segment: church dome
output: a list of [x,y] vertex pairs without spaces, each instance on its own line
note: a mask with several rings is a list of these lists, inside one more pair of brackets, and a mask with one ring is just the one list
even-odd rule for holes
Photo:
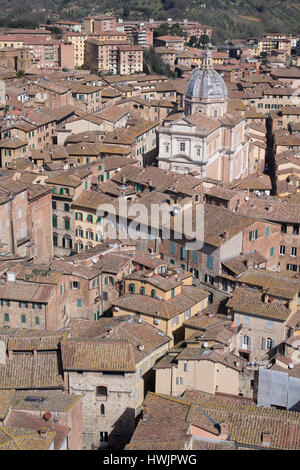
[[210,50],[204,50],[203,52],[201,68],[196,71],[192,76],[187,85],[185,96],[191,98],[210,100],[224,100],[227,96],[227,90],[226,85],[223,79],[218,72],[213,69],[212,61],[211,52]]

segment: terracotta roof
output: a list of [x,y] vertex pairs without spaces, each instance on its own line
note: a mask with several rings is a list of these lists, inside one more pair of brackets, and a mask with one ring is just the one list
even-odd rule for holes
[[11,390],[0,390],[0,420],[3,420],[5,417],[8,411],[15,393],[15,390],[13,389],[9,389]]
[[117,306],[130,312],[135,312],[140,313],[154,317],[166,319],[167,320],[183,312],[197,303],[209,296],[209,292],[200,289],[192,286],[182,286],[182,293],[177,295],[173,298],[165,301],[139,294],[128,294],[113,302],[113,305]]
[[254,197],[250,197],[249,201],[243,201],[237,210],[238,213],[246,215],[249,217],[255,217],[259,219],[267,220],[277,222],[283,222],[296,223],[300,223],[300,206],[274,197],[265,197],[260,199]]
[[[222,399],[214,395],[194,390],[188,390],[184,392],[182,400],[198,406],[203,413],[207,414],[213,419],[220,423],[224,422],[229,425],[230,439],[243,446],[253,446],[256,448],[266,448],[288,450],[295,450],[300,448],[300,413],[245,404]],[[261,443],[262,433],[267,431],[271,433],[271,445],[267,448]]]
[[58,423],[46,421],[41,417],[35,416],[31,414],[13,410],[11,410],[7,419],[6,418],[5,426],[20,428],[38,432],[42,427],[46,430],[55,432],[54,445],[54,450],[60,450],[60,448],[67,437],[71,430],[69,427]]
[[253,252],[231,258],[222,262],[223,265],[230,269],[233,273],[237,275],[242,273],[246,271],[250,267],[254,265],[259,265],[265,263],[267,261],[259,252],[255,251]]
[[102,317],[96,323],[93,321],[70,319],[68,323],[68,327],[70,331],[71,338],[81,338],[113,340],[122,340],[132,344],[135,363],[137,363],[162,346],[170,341],[170,337],[153,326],[145,322],[139,322],[138,319],[128,316],[107,318]]
[[56,435],[56,431],[47,431],[43,436],[37,431],[29,429],[25,429],[21,427],[10,426],[0,427],[0,450],[48,450],[54,440]]
[[227,304],[228,307],[232,308],[234,312],[252,315],[256,317],[266,318],[270,318],[276,321],[285,322],[289,317],[292,311],[282,303],[282,304],[275,301],[265,303],[262,299],[262,295],[261,291],[248,288],[237,287],[233,295],[229,300]]
[[97,341],[70,340],[61,343],[63,369],[68,370],[104,371],[110,371],[135,372],[135,364],[132,344],[122,341],[111,341],[109,340]]
[[262,288],[271,295],[280,296],[284,298],[288,298],[293,299],[297,292],[300,292],[300,279],[291,279],[287,277],[284,273],[273,272],[268,270],[260,269],[249,269],[243,273],[238,276],[237,280],[241,283]]
[[86,209],[90,209],[97,210],[98,207],[103,204],[108,204],[112,201],[111,197],[105,194],[99,192],[88,190],[82,192],[80,196],[73,202],[72,207],[77,207],[75,208],[81,207]]
[[48,303],[53,294],[55,289],[54,286],[46,285],[38,285],[34,283],[27,283],[19,281],[15,281],[14,283],[8,282],[7,284],[0,286],[0,298],[3,299],[19,301],[43,303]]
[[82,395],[70,394],[64,391],[58,390],[16,390],[9,408],[21,411],[37,411],[41,412],[45,411],[56,412],[61,412],[65,413],[70,411],[75,404],[82,398]]
[[0,389],[17,389],[62,388],[63,384],[57,353],[44,353],[38,353],[36,357],[30,354],[24,353],[14,355],[12,359],[6,359],[6,365],[0,365]]

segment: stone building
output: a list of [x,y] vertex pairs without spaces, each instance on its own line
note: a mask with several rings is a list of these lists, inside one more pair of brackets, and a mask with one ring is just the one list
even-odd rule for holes
[[118,340],[89,341],[85,340],[70,339],[61,345],[62,351],[62,361],[68,393],[83,395],[83,449],[96,449],[107,446],[121,448],[128,442],[134,430],[135,422],[135,395],[136,369],[133,352],[133,347],[130,343]]

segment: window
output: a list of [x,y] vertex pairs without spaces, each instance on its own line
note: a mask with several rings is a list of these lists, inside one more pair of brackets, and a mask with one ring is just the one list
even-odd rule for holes
[[297,247],[291,247],[291,256],[297,256]]
[[197,251],[193,251],[193,263],[198,264],[198,253]]
[[179,317],[177,316],[175,317],[173,317],[172,320],[172,326],[174,326],[178,325],[179,321]]
[[171,290],[171,298],[174,298],[175,296],[175,290],[173,287]]
[[55,234],[53,234],[53,245],[56,246],[58,245],[58,236]]
[[213,258],[214,257],[208,256],[207,261],[207,268],[209,269],[213,269]]
[[274,247],[271,247],[270,250],[270,256],[271,258],[274,254]]
[[19,308],[28,308],[28,302],[19,302]]
[[267,328],[269,329],[273,329],[273,321],[272,320],[268,320],[267,323]]
[[184,379],[181,377],[177,377],[176,380],[176,384],[179,385],[183,385],[184,383]]
[[145,287],[141,286],[140,290],[140,294],[143,295],[145,295]]
[[268,235],[269,237],[269,227],[266,227],[266,233],[265,231],[267,237]]
[[153,289],[151,291],[151,296],[152,298],[156,298],[156,291],[157,290]]
[[7,322],[9,321],[9,314],[8,313],[4,313],[4,321]]
[[21,315],[21,323],[26,323],[26,315]]
[[56,207],[56,202],[54,201],[52,201],[52,209],[56,210],[57,206]]
[[77,307],[82,307],[82,300],[83,299],[79,298],[77,300]]
[[108,432],[100,432],[100,442],[108,442]]
[[214,283],[214,277],[207,274],[205,274],[204,278],[204,282],[209,283],[213,285]]
[[55,215],[53,215],[52,219],[53,227],[57,227],[57,216]]
[[281,233],[287,233],[287,226],[285,225],[281,225]]
[[55,187],[52,188],[52,193],[55,194],[57,193],[57,188]]
[[249,324],[250,323],[250,319],[249,316],[245,315],[244,314],[243,319],[245,324]]
[[100,412],[101,416],[105,416],[105,408],[104,404],[101,404],[100,408]]
[[181,152],[185,152],[185,143],[184,142],[180,142],[180,150]]
[[266,349],[270,350],[273,349],[274,345],[274,340],[273,342],[272,338],[267,338],[263,337],[262,340],[262,348],[263,350]]
[[65,218],[65,229],[69,230],[70,228],[70,219],[69,218]]
[[280,246],[279,254],[282,255],[286,254],[285,253],[285,246],[281,245]]
[[107,387],[103,386],[97,386],[96,389],[96,397],[101,398],[107,398]]
[[70,204],[66,203],[64,205],[64,210],[65,212],[69,212],[70,208],[69,210],[69,205]]
[[251,349],[252,341],[251,337],[242,335],[240,337],[240,349],[252,350]]
[[70,284],[70,289],[80,289],[80,282],[76,281],[71,281]]
[[87,220],[89,222],[93,223],[93,216],[89,214],[88,213],[86,221]]
[[[130,283],[129,286],[129,292],[131,293],[135,293],[135,285],[134,283]],[[107,280],[109,279],[107,278],[106,278]]]
[[35,320],[35,324],[38,325],[40,324],[39,316],[38,318],[36,315]]
[[191,318],[191,308],[187,308],[189,309],[185,310],[184,315],[184,319],[186,320],[190,318]]
[[249,234],[249,241],[250,241],[254,240],[258,238],[258,230],[252,230],[254,231],[250,231]]
[[186,259],[186,250],[184,246],[182,246],[181,249],[181,259]]
[[297,272],[297,265],[293,264],[287,264],[287,268],[285,268],[289,271],[292,271]]
[[175,255],[174,254],[176,253],[176,246],[174,242],[171,242],[170,247],[171,254]]
[[293,234],[295,235],[299,235],[299,226],[294,226],[293,229]]
[[83,220],[83,216],[82,213],[78,212],[76,212],[75,215],[75,220],[79,220],[81,221]]

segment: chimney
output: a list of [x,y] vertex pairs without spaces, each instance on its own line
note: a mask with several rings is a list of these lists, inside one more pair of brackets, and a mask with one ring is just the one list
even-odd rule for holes
[[139,344],[138,347],[139,352],[140,351],[144,351],[144,344]]
[[41,427],[38,431],[38,434],[39,432],[40,436],[45,437],[47,437],[48,432],[47,428],[43,427]]
[[148,408],[144,406],[144,408],[142,410],[142,420],[145,421],[149,420],[151,415],[150,416],[150,412]]
[[268,303],[268,301],[269,295],[268,297],[267,293],[264,292],[263,295],[263,299],[262,299],[264,303]]
[[0,365],[6,365],[6,345],[4,341],[2,339],[0,342]]
[[271,433],[268,431],[263,431],[261,435],[261,441],[262,445],[267,446],[265,447],[269,447],[271,444]]
[[228,424],[223,422],[219,424],[220,429],[220,433],[219,438],[222,439],[227,439],[229,435],[229,426]]

